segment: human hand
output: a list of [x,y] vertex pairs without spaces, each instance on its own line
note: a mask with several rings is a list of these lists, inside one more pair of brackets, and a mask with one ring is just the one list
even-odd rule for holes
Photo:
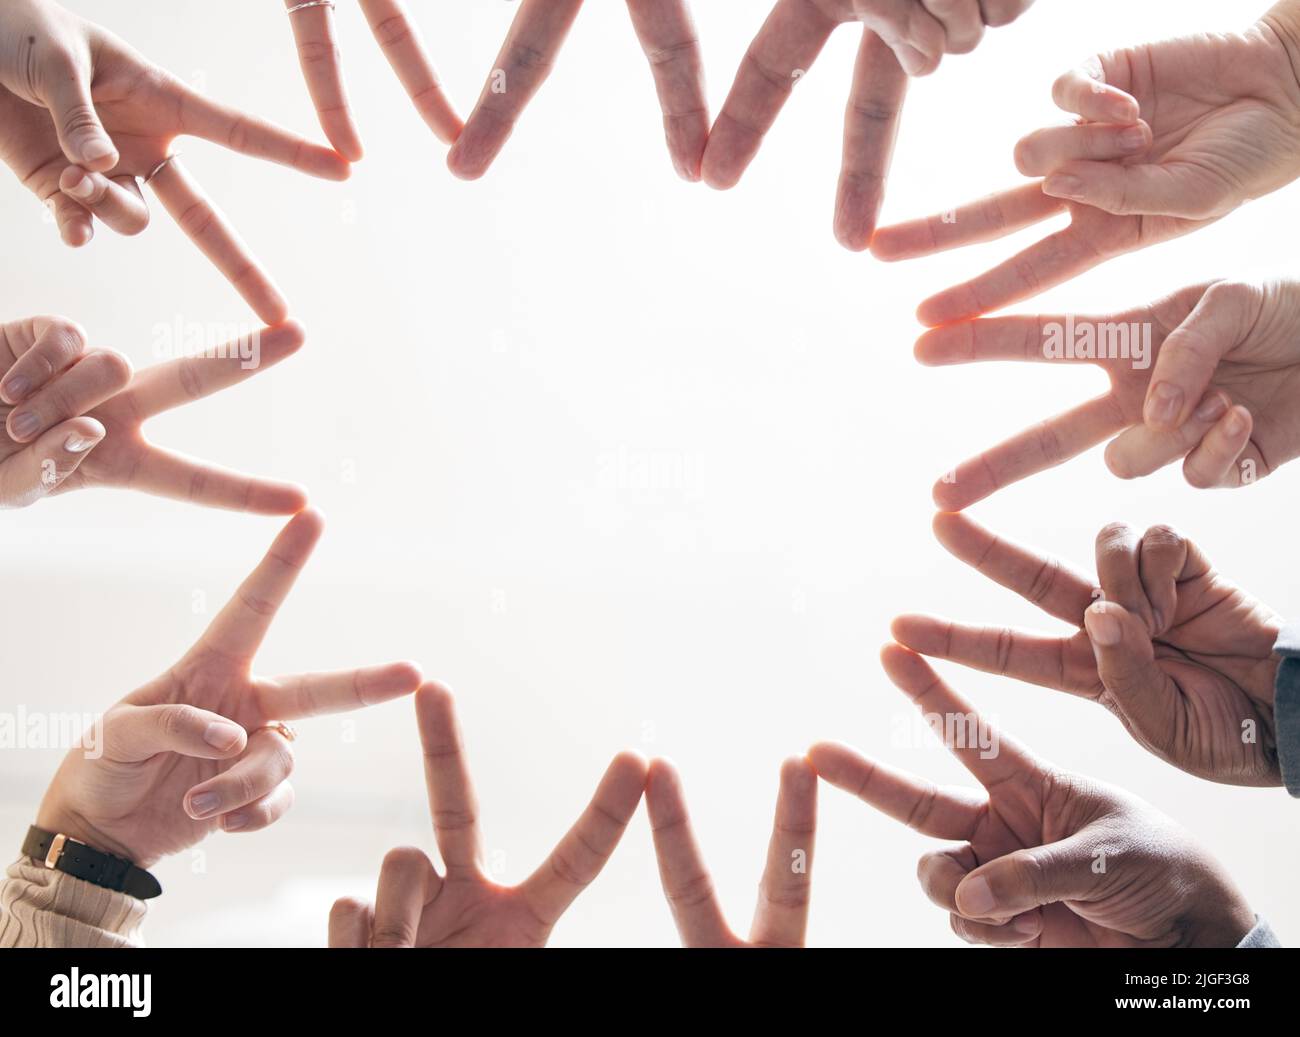
[[1141,534],[1120,522],[1103,528],[1096,540],[1097,585],[1057,559],[999,538],[961,514],[939,514],[933,526],[940,543],[955,556],[1076,629],[1069,636],[1050,636],[995,626],[974,626],[918,614],[896,618],[891,633],[913,651],[1091,699],[1113,712],[1136,741],[1159,758],[1193,775],[1222,783],[1250,786],[1281,786],[1274,718],[1274,682],[1280,659],[1272,652],[1282,625],[1281,618],[1215,571],[1201,549],[1175,530],[1159,525]]
[[843,151],[834,219],[836,238],[849,249],[864,250],[872,239],[881,206],[909,74],[922,75],[934,71],[944,53],[965,53],[977,46],[986,25],[1005,25],[1029,7],[1032,0],[925,0],[832,0],[810,4],[799,0],[779,0],[748,49],[703,153],[703,179],[715,188],[726,189],[738,183],[797,83],[809,70],[834,30],[846,22],[861,22],[863,29],[845,119]]
[[1018,142],[1016,164],[1025,175],[1047,177],[943,214],[879,229],[872,243],[872,253],[883,260],[901,260],[996,239],[1068,211],[1071,223],[981,275],[926,299],[917,310],[920,321],[932,326],[961,321],[1008,306],[1071,279],[1116,256],[1171,239],[1208,225],[1249,199],[1272,191],[1300,175],[1294,156],[1300,145],[1300,89],[1290,53],[1296,49],[1280,20],[1270,15],[1245,33],[1189,36],[1100,55],[1060,78],[1052,91],[1058,105],[1079,118],[1078,124],[1039,130]]
[[329,921],[329,944],[333,947],[539,947],[545,945],[553,928],[578,895],[598,876],[619,842],[640,801],[646,778],[646,762],[633,753],[621,753],[611,762],[586,810],[544,863],[520,885],[507,888],[486,876],[478,809],[450,690],[430,681],[417,690],[416,703],[434,835],[444,868],[441,875],[422,850],[410,846],[393,849],[384,858],[374,904],[344,897],[334,904]]
[[321,178],[343,180],[350,167],[339,155],[269,123],[207,99],[149,61],[108,32],[46,0],[10,0],[0,32],[0,157],[24,184],[51,207],[65,243],[84,246],[93,236],[94,216],[119,233],[138,233],[148,224],[148,211],[135,178],[145,177],[171,216],[267,324],[282,322],[289,314],[284,298],[231,227],[175,158],[163,165],[177,136],[196,135],[246,155],[273,161]]
[[39,316],[0,325],[0,417],[5,425],[0,437],[0,508],[25,507],[53,492],[86,460],[107,434],[102,423],[87,414],[123,389],[131,379],[131,367],[126,358],[110,350],[89,350],[83,329],[62,317]]
[[322,533],[320,514],[304,510],[286,525],[265,557],[195,645],[169,672],[127,696],[103,716],[102,757],[90,758],[84,749],[72,750],[64,760],[42,802],[36,823],[147,868],[162,858],[191,847],[219,828],[228,832],[254,832],[280,819],[295,798],[287,779],[294,765],[290,743],[272,724],[316,715],[347,711],[412,693],[420,682],[419,670],[406,662],[330,674],[313,673],[273,679],[255,677],[251,671],[256,652]]
[[[25,414],[35,414],[39,420],[36,442],[14,440],[11,433],[0,435],[0,486],[4,486],[4,466],[11,465],[19,490],[37,474],[50,481],[40,491],[51,496],[82,488],[119,487],[212,507],[276,515],[297,513],[307,504],[305,492],[296,485],[243,475],[157,447],[146,438],[142,426],[151,418],[233,386],[294,354],[305,340],[301,326],[292,321],[220,346],[212,356],[196,355],[163,362],[131,375],[124,359],[92,352],[69,372],[10,411],[6,428],[13,429]],[[72,428],[95,438],[94,449],[73,466],[63,455],[69,451],[66,439],[60,452],[53,447],[70,417]],[[38,347],[55,364],[64,362],[85,338],[78,333],[46,333]],[[103,390],[83,385],[88,379],[77,372],[92,359],[96,363],[89,370],[120,389],[78,417],[76,408],[86,400],[102,398]],[[44,362],[10,368],[30,376],[44,368]],[[0,385],[0,399],[11,399],[12,384],[8,376]],[[121,389],[124,373],[130,381]]]
[[816,826],[817,776],[806,758],[792,758],[783,763],[773,829],[757,905],[748,940],[737,936],[726,921],[690,823],[678,773],[663,759],[652,761],[645,793],[663,888],[684,947],[803,947],[810,901],[811,872]]
[[[363,150],[345,88],[334,22],[334,4],[330,2],[305,7],[302,0],[284,0],[298,51],[301,69],[326,138],[343,157],[352,162],[362,159]],[[440,141],[450,145],[460,133],[463,125],[444,93],[416,25],[407,17],[402,0],[360,0],[360,7],[379,46],[422,119]]]
[[[380,46],[423,119],[441,142],[454,145],[447,159],[455,175],[471,180],[483,175],[504,146],[518,118],[548,74],[581,5],[581,0],[524,0],[469,124],[462,123],[445,95],[415,25],[401,0],[361,0],[361,7]],[[698,179],[700,162],[709,130],[698,41],[685,0],[627,0],[634,28],[649,60],[664,113],[664,124],[670,154],[680,175],[689,180]],[[333,25],[332,4],[298,9],[290,15],[305,78],[328,139],[343,156],[354,162],[361,158],[362,148],[346,97]],[[470,131],[465,144],[456,143],[466,128]],[[301,0],[285,0],[286,8],[296,8]]]
[[[934,499],[942,510],[960,510],[1017,481],[1060,464],[1114,436],[1105,453],[1106,466],[1121,478],[1143,477],[1181,458],[1186,481],[1199,488],[1249,485],[1300,453],[1300,350],[1294,345],[1300,324],[1300,285],[1292,281],[1216,282],[1186,288],[1152,305],[1101,317],[1062,315],[1016,316],[968,321],[927,331],[915,345],[920,362],[935,366],[996,360],[1097,364],[1107,373],[1112,386],[1105,394],[1042,422],[957,466],[934,485]],[[1068,337],[1072,330],[1076,337],[1087,331],[1097,347],[1095,359],[1061,356],[1047,344]]]
[[[478,101],[448,157],[448,167],[458,177],[472,180],[482,176],[503,148],[521,114],[551,72],[558,53],[580,9],[582,0],[523,0]],[[633,26],[651,67],[661,107],[670,155],[678,174],[688,180],[697,180],[708,131],[708,115],[699,45],[686,0],[627,0]]]
[[930,900],[950,914],[953,931],[967,942],[1007,946],[1060,947],[1234,947],[1254,925],[1255,915],[1222,867],[1179,826],[1144,802],[1119,789],[1053,767],[992,728],[917,655],[898,645],[888,645],[881,655],[887,674],[942,736],[943,731],[978,732],[975,738],[945,737],[945,744],[984,788],[982,793],[932,783],[862,756],[845,746],[822,742],[808,754],[821,777],[925,835],[961,843],[922,856],[917,877]]

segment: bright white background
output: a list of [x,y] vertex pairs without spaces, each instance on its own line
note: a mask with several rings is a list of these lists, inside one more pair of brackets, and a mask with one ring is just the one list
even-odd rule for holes
[[[621,2],[587,4],[553,74],[485,181],[457,183],[384,62],[354,4],[337,11],[347,73],[367,153],[348,184],[321,183],[190,140],[184,157],[280,283],[310,337],[303,353],[242,387],[153,423],[154,439],[230,466],[304,482],[327,517],[327,535],[262,651],[258,670],[274,674],[412,658],[457,689],[491,852],[504,882],[526,876],[579,812],[609,757],[622,747],[673,757],[681,767],[699,835],[733,924],[748,929],[782,758],[830,736],[947,782],[966,778],[941,749],[901,745],[895,731],[907,711],[875,661],[892,615],[914,609],[1053,630],[1057,624],[947,556],[930,537],[931,481],[969,453],[1097,391],[1103,376],[1076,368],[921,369],[911,358],[916,302],[1033,240],[1033,235],[895,267],[838,248],[830,231],[840,129],[858,32],[843,28],[799,87],[741,187],[726,195],[676,181],[665,153],[651,81]],[[101,710],[176,659],[211,617],[193,613],[196,591],[217,609],[270,543],[281,521],[212,512],[135,495],[75,493],[3,518],[0,709]],[[216,838],[157,869],[168,891],[148,915],[152,944],[323,944],[329,903],[344,892],[370,895],[382,853],[401,842],[431,846],[412,707],[405,702],[301,725],[294,811],[269,832]],[[1025,17],[912,89],[895,159],[885,219],[927,214],[1018,181],[1010,155],[1021,133],[1058,118],[1048,92],[1054,76],[1092,51],[1198,29],[1244,27],[1249,4],[1043,0]],[[1281,792],[1218,787],[1181,774],[1142,752],[1104,710],[1059,694],[950,667],[944,671],[993,718],[1059,764],[1129,788],[1178,818],[1220,856],[1283,938],[1300,939],[1295,805]],[[1129,485],[1107,477],[1099,450],[984,502],[973,513],[997,531],[1091,566],[1093,535],[1109,519],[1183,526],[1225,571],[1285,615],[1300,611],[1295,579],[1297,470],[1239,493],[1193,492],[1175,470]],[[143,367],[160,322],[249,322],[246,307],[163,214],[135,240],[102,233],[80,253],[63,248],[34,198],[5,177],[3,317],[61,312]],[[280,1],[99,2],[71,4],[212,95],[319,138]],[[957,942],[913,879],[916,858],[933,844],[832,789],[823,789],[809,942],[821,945],[945,945]],[[1279,269],[1291,259],[1300,195],[1294,188],[1184,240],[1118,260],[1029,304],[1038,309],[1116,310],[1208,277]],[[556,944],[674,944],[642,811],[604,874],[556,929]],[[477,95],[517,5],[412,3],[452,98],[465,111]],[[715,112],[768,3],[696,3]],[[0,845],[15,851],[59,753],[0,751]]]

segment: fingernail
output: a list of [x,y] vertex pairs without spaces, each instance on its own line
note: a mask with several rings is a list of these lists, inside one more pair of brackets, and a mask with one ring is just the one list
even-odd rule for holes
[[85,160],[89,162],[94,162],[113,154],[115,149],[109,141],[102,137],[93,137],[82,146],[82,153]]
[[243,732],[241,728],[235,724],[219,721],[214,721],[208,725],[204,733],[204,740],[211,746],[221,751],[229,750],[237,744]]
[[22,412],[12,419],[12,429],[15,437],[24,439],[36,433],[40,426],[40,419],[34,412]]
[[1052,175],[1047,178],[1043,185],[1043,191],[1050,196],[1078,200],[1083,200],[1084,184],[1078,177],[1067,175]]
[[958,892],[960,913],[968,917],[981,916],[988,916],[994,911],[996,903],[993,893],[985,878],[977,876],[962,883]]
[[1152,617],[1153,615],[1153,628],[1152,632],[1153,636],[1163,632],[1166,628],[1165,623],[1165,619],[1162,612],[1159,608],[1153,608]]
[[81,199],[87,199],[92,195],[94,187],[93,183],[89,177],[83,177],[78,183],[68,188],[67,193],[76,198]]
[[1012,924],[1012,928],[1016,931],[1023,934],[1030,935],[1037,934],[1041,927],[1039,919],[1031,914],[1027,914],[1019,917]]
[[222,825],[225,831],[236,831],[245,827],[248,823],[248,815],[242,812],[236,812],[227,815],[223,818]]
[[4,383],[4,393],[10,402],[17,403],[22,401],[27,395],[31,388],[29,379],[21,375],[15,377]]
[[1147,401],[1144,411],[1146,423],[1157,426],[1169,426],[1173,424],[1181,407],[1183,393],[1177,386],[1167,382],[1161,382],[1154,387]]
[[1207,422],[1217,420],[1227,410],[1227,400],[1221,393],[1215,392],[1206,398],[1198,407],[1195,413],[1195,417],[1198,421]]
[[65,450],[70,453],[77,454],[82,453],[90,449],[98,440],[75,433],[70,434],[65,442]]
[[216,811],[220,804],[220,797],[214,793],[201,793],[190,798],[190,812],[193,817],[200,818],[206,817]]
[[1120,134],[1120,147],[1126,151],[1137,151],[1143,149],[1146,145],[1146,133],[1142,126],[1134,126],[1126,129]]
[[1120,642],[1122,635],[1119,623],[1115,616],[1106,610],[1106,604],[1102,603],[1091,607],[1085,612],[1085,625],[1088,633],[1094,644],[1109,647],[1116,645]]

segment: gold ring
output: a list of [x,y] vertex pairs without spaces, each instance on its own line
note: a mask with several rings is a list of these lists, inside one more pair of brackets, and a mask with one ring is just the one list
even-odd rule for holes
[[290,15],[304,9],[319,7],[327,7],[332,10],[335,6],[333,0],[308,0],[287,9],[286,14]]
[[262,726],[259,730],[267,730],[274,731],[279,734],[288,742],[294,742],[297,737],[296,731],[288,724],[281,722],[274,722]]

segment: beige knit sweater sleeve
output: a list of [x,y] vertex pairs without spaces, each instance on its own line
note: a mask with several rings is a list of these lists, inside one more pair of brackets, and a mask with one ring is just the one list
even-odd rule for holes
[[25,856],[9,867],[0,886],[0,947],[41,947],[86,948],[143,946],[140,929],[147,908],[144,902],[128,895],[105,889],[58,871],[47,869]]

